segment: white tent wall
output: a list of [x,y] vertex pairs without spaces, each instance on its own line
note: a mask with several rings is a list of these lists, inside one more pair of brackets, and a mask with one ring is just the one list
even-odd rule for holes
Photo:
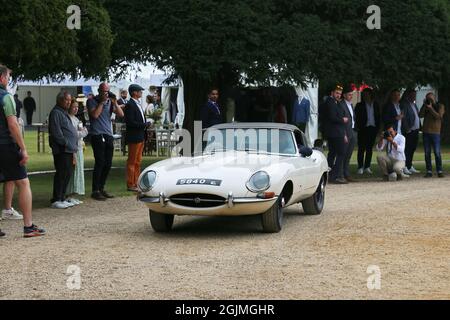
[[[31,91],[32,95],[36,102],[36,111],[33,115],[33,123],[42,123],[46,121],[51,110],[55,106],[56,102],[56,97],[58,93],[62,91],[66,91],[70,93],[75,97],[77,93],[77,87],[51,86],[27,86],[19,85],[16,92],[18,95],[20,100],[23,101],[26,97],[28,91]],[[25,110],[21,110],[21,117],[26,123],[26,115]]]
[[175,124],[176,122],[180,127],[181,128],[184,122],[185,114],[184,92],[184,88],[182,79],[180,77],[179,81],[180,81],[178,93],[177,98],[178,113],[175,120]]
[[166,87],[162,87],[161,96],[161,101],[163,108],[163,112],[161,120],[162,123],[164,123],[169,116],[168,117],[168,112],[170,104],[170,88]]
[[318,137],[318,113],[319,91],[318,82],[313,84],[309,85],[307,89],[303,89],[302,87],[297,87],[296,92],[300,99],[303,97],[310,101],[310,117],[309,121],[306,126],[305,134],[308,140],[308,144],[312,147],[315,141]]

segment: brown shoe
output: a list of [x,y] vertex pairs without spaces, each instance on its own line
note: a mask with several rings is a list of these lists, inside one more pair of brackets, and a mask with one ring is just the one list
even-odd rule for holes
[[345,177],[345,179],[346,181],[352,183],[356,181],[350,177]]

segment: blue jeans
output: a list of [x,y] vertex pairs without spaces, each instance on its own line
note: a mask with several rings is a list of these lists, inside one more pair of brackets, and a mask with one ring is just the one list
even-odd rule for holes
[[424,133],[423,136],[424,148],[425,154],[426,168],[427,172],[432,172],[431,148],[433,148],[435,156],[436,165],[437,173],[442,172],[442,160],[441,153],[440,138],[440,134],[434,134]]

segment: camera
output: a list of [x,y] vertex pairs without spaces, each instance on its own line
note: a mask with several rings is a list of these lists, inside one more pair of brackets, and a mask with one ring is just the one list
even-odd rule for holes
[[432,102],[430,99],[425,99],[424,102],[425,105],[429,105],[433,103]]
[[116,99],[116,95],[110,91],[108,93],[108,98],[111,99]]
[[391,133],[388,131],[384,131],[383,135],[385,140],[386,139],[387,139],[391,137]]

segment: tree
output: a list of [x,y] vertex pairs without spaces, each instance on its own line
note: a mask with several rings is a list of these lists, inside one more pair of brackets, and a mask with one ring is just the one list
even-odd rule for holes
[[[332,37],[317,17],[307,17],[291,26],[278,15],[276,1],[260,0],[199,1],[195,0],[154,2],[149,8],[142,8],[139,1],[107,1],[107,7],[114,19],[112,25],[117,41],[113,49],[115,61],[152,61],[160,68],[172,70],[175,74],[181,76],[185,84],[186,118],[187,127],[191,126],[199,108],[205,101],[208,88],[214,85],[223,88],[237,85],[241,82],[267,84],[272,80],[294,80],[298,82],[305,81],[311,73],[314,63],[312,57],[323,48],[325,42]],[[309,42],[308,49],[302,55],[289,48],[280,46],[283,40],[293,43],[295,39],[301,42]],[[295,31],[295,27],[313,29],[318,32],[303,34]],[[129,46],[122,45],[129,42]]]
[[10,67],[14,72],[13,77],[34,80],[46,77],[56,78],[65,74],[90,76],[95,75],[106,75],[111,61],[111,47],[114,40],[110,29],[108,12],[104,9],[100,1],[83,0],[77,1],[82,10],[82,23],[81,30],[68,30],[66,23],[68,18],[67,9],[74,2],[69,0],[40,1],[36,0],[18,0],[14,1],[0,0],[3,14],[0,26],[0,61]]
[[382,30],[369,30],[365,24],[369,16],[366,11],[373,1],[348,0],[338,1],[318,0],[314,1],[296,0],[223,1],[219,0],[167,0],[153,2],[151,6],[143,7],[139,0],[106,0],[106,6],[113,18],[112,27],[117,39],[113,51],[113,59],[118,65],[124,61],[151,61],[161,68],[170,70],[183,78],[186,88],[186,121],[190,126],[198,108],[204,102],[207,88],[212,85],[226,86],[237,85],[243,81],[265,84],[274,79],[281,83],[304,83],[310,79],[319,79],[325,83],[338,81],[359,83],[365,81],[385,89],[420,84],[440,85],[445,82],[448,74],[450,43],[448,3],[443,0],[422,1],[418,0],[404,2],[393,0],[381,0],[376,3],[381,7],[382,21]]

